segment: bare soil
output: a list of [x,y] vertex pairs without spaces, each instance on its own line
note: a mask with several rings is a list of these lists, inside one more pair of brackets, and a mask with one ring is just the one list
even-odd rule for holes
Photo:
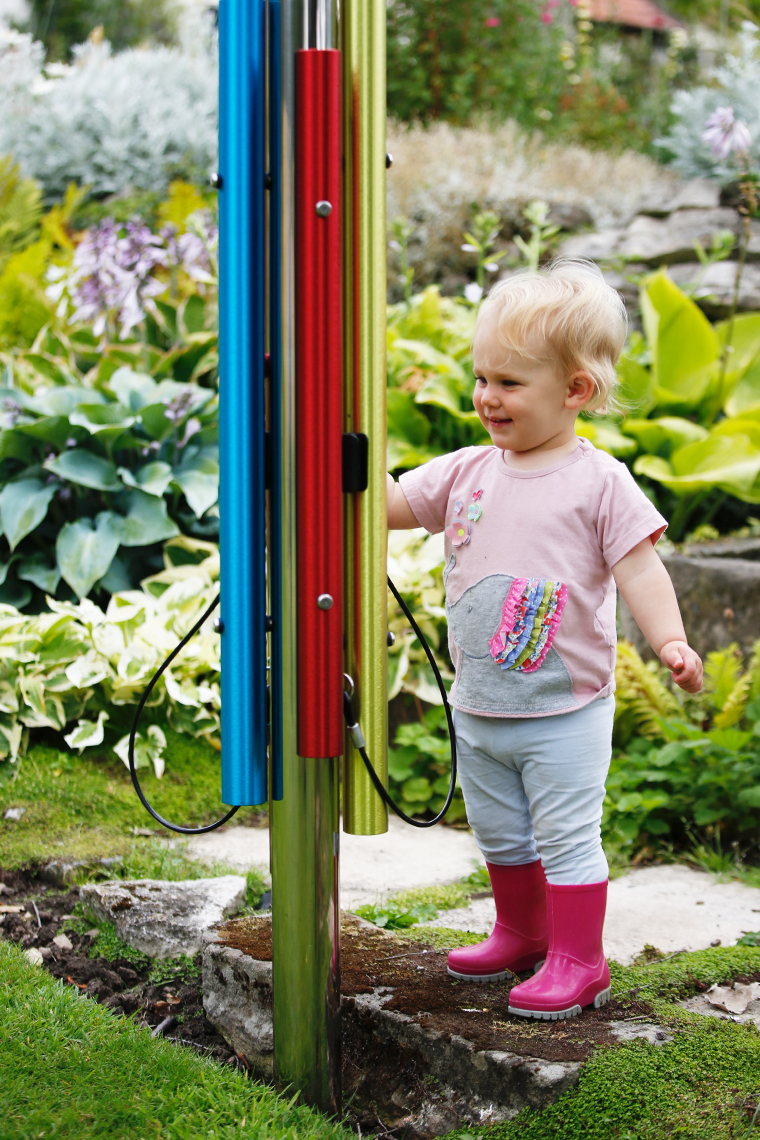
[[[43,966],[55,977],[120,1015],[132,1017],[137,1025],[152,1029],[166,1022],[162,1036],[212,1057],[219,1062],[249,1070],[244,1058],[239,1058],[206,1018],[203,1009],[201,983],[201,956],[179,966],[169,961],[158,985],[148,979],[154,963],[140,964],[130,960],[90,957],[94,936],[72,930],[70,922],[63,922],[64,916],[72,915],[79,900],[78,888],[63,890],[47,885],[38,878],[38,868],[32,867],[15,871],[0,871],[0,906],[25,908],[21,913],[0,913],[0,938],[14,942],[24,949],[38,948],[44,956]],[[71,950],[60,949],[53,941],[56,936],[64,933],[73,946]]]
[[[613,1001],[598,1010],[586,1010],[577,1018],[554,1022],[526,1020],[508,1013],[510,988],[531,975],[518,975],[511,981],[484,984],[458,981],[446,974],[447,951],[397,937],[350,921],[341,924],[341,990],[345,999],[387,987],[390,994],[383,1008],[406,1014],[428,1029],[442,1033],[447,1040],[456,1035],[471,1041],[477,1049],[507,1051],[518,1055],[554,1061],[585,1061],[598,1046],[617,1044],[608,1023],[653,1015],[651,1007],[643,1001]],[[216,931],[223,943],[261,961],[272,960],[271,918],[233,918]]]

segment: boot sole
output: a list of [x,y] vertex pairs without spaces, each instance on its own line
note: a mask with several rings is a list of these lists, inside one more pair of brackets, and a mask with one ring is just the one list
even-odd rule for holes
[[[531,1010],[517,1007],[509,1006],[507,1011],[511,1014],[529,1018],[548,1020],[559,1020],[571,1018],[579,1015],[582,1011],[582,1007],[577,1004],[563,1010],[552,1011]],[[598,993],[591,1004],[596,1010],[611,999],[611,986]]]
[[[497,973],[487,974],[470,974],[458,972],[447,966],[447,971],[449,975],[459,980],[479,982],[486,982],[506,980],[514,976],[513,971],[506,969]],[[545,959],[541,959],[533,968],[533,973],[536,973],[543,966]]]

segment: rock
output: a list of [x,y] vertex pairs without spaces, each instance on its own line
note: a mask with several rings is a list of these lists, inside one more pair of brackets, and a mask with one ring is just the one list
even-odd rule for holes
[[216,944],[212,934],[203,952],[203,1004],[207,1018],[219,1029],[236,1052],[256,1061],[257,1075],[271,1079],[273,1069],[272,962],[256,961],[238,950]]
[[657,217],[665,217],[680,209],[714,209],[725,203],[721,202],[721,189],[719,184],[709,180],[696,178],[681,184],[672,195],[663,190],[642,201],[638,209],[639,214]]
[[24,955],[31,964],[40,966],[44,959],[43,954],[36,948],[32,947],[24,951]]
[[63,951],[70,951],[73,949],[73,945],[68,937],[64,934],[60,934],[52,939],[53,944]]
[[7,809],[4,813],[4,819],[10,822],[19,822],[25,813],[26,814],[27,809],[24,807],[13,807]]
[[[710,317],[717,319],[728,316],[732,303],[738,265],[736,261],[726,260],[710,265],[705,269],[698,261],[672,265],[668,271],[670,277],[681,287],[691,287],[691,296]],[[751,262],[745,265],[741,278],[737,306],[739,311],[760,311],[760,266]]]
[[[425,1029],[410,1016],[383,1008],[391,995],[387,987],[341,999],[341,1024],[344,1054],[352,1056],[400,1055],[406,1078],[410,1072],[424,1073],[427,1089],[412,1115],[403,1118],[411,1136],[437,1136],[465,1124],[489,1124],[510,1119],[524,1107],[542,1108],[551,1104],[577,1082],[583,1064],[576,1061],[549,1061],[496,1050],[480,1050],[463,1038]],[[247,1057],[257,1075],[265,1076],[273,1070],[272,962],[258,962],[240,951],[221,945],[214,935],[208,935],[203,953],[203,986],[205,1014],[235,1050]],[[397,1106],[406,1109],[403,1087],[388,1092]]]
[[579,234],[569,238],[560,245],[559,252],[561,257],[586,258],[597,261],[604,261],[614,258],[625,230],[615,228],[602,230],[590,233]]
[[760,537],[737,538],[727,537],[708,542],[686,544],[681,550],[684,555],[691,558],[729,558],[760,562]]
[[628,260],[646,262],[654,267],[679,262],[693,262],[695,258],[695,242],[699,241],[706,250],[710,248],[714,234],[728,230],[737,234],[739,225],[739,215],[729,207],[709,210],[690,209],[677,211],[666,219],[662,220],[639,214],[628,226],[615,250],[616,254]]
[[551,202],[548,218],[548,222],[559,227],[565,231],[574,231],[593,226],[594,220],[589,211],[579,204],[564,202]]
[[0,881],[0,896],[11,896],[16,893],[15,889],[11,888],[4,883]]
[[[729,557],[689,557],[682,554],[666,554],[661,557],[671,577],[679,603],[689,644],[704,658],[710,652],[736,641],[745,655],[750,655],[760,629],[760,564],[754,561]],[[631,641],[642,656],[651,660],[653,654],[624,602],[619,599],[618,617],[622,636]]]
[[95,920],[113,922],[118,937],[150,957],[164,958],[195,954],[200,950],[204,932],[242,906],[246,890],[246,880],[242,876],[228,875],[220,877],[176,882],[145,880],[129,882],[116,881],[86,884],[80,888],[80,900]]
[[760,983],[743,984],[736,981],[733,985],[720,986],[714,985],[704,994],[700,994],[679,1003],[684,1008],[691,1012],[732,1021],[739,1024],[753,1024],[760,1030]]
[[60,859],[51,861],[40,872],[40,877],[45,881],[61,888],[75,883],[81,872],[86,870],[94,873],[99,870],[105,874],[112,875],[116,869],[123,865],[123,859],[119,856],[95,860],[81,860],[69,861]]

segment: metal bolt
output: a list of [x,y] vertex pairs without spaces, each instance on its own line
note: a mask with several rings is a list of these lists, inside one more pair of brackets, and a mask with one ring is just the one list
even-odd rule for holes
[[218,172],[212,172],[210,176],[209,180],[212,187],[217,190],[221,190],[223,186],[223,179],[222,175]]
[[321,217],[328,217],[332,212],[332,204],[326,200],[321,200],[317,202],[315,207],[317,215]]
[[388,647],[392,647],[394,645],[396,640],[396,636],[394,632],[388,630],[387,637],[387,643]]
[[328,593],[323,593],[318,596],[317,603],[318,608],[325,610],[329,610],[333,605],[333,597]]
[[224,623],[221,617],[216,617],[213,622],[213,628],[215,632],[221,634],[224,630]]
[[386,169],[388,169],[392,166],[393,162],[393,157],[391,153],[386,153],[385,160]]

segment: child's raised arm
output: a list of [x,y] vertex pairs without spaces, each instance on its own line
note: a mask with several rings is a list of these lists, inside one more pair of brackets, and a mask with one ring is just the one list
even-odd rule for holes
[[703,672],[701,659],[688,644],[676,596],[669,574],[656,552],[649,537],[637,545],[622,559],[612,567],[613,577],[636,622],[654,651],[671,671],[673,680],[685,691],[695,693],[701,689]]
[[413,513],[399,484],[395,482],[389,472],[387,478],[387,524],[389,529],[408,529],[415,528],[420,525]]

